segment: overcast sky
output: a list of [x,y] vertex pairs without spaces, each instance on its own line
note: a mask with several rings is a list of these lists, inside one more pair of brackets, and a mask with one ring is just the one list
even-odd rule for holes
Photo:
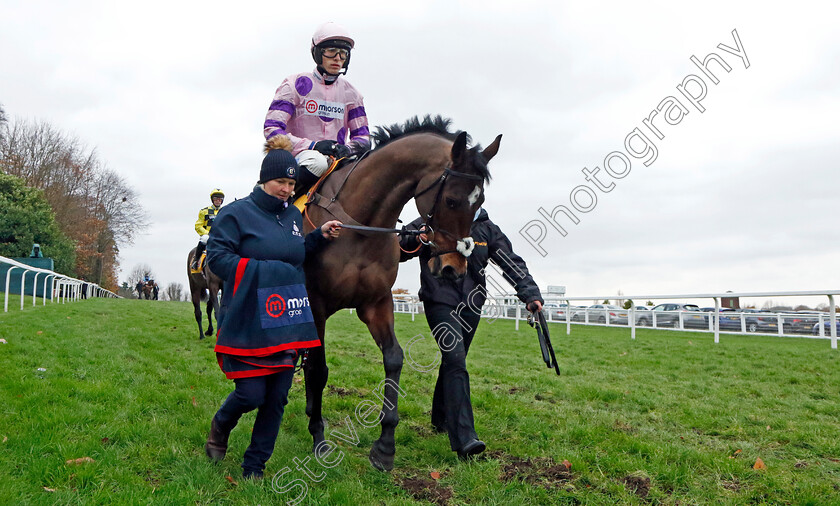
[[[308,8],[286,2],[53,2],[0,0],[0,101],[11,118],[44,120],[82,140],[139,192],[153,222],[134,245],[121,248],[122,281],[136,264],[149,263],[162,286],[174,281],[186,285],[185,257],[198,238],[192,226],[212,187],[223,188],[229,201],[248,195],[260,170],[263,118],[277,86],[288,75],[314,68],[308,49],[313,30],[328,19],[344,24],[357,41],[347,78],[363,93],[371,125],[392,124],[417,114],[441,113],[485,145],[502,132],[501,150],[490,166],[494,179],[486,190],[486,209],[507,234],[541,286],[565,284],[570,295],[636,294],[833,289],[840,287],[836,223],[840,126],[840,38],[834,25],[839,9],[823,2],[563,2],[429,1],[406,6],[403,2],[315,2]],[[647,166],[629,153],[624,139],[638,127],[657,148],[657,158]],[[677,88],[689,74],[703,80],[707,93],[696,107]],[[651,120],[664,138],[659,139],[643,122],[667,97],[674,97],[686,111],[670,103],[673,126],[661,114]],[[719,81],[716,85],[689,59],[715,52],[732,68],[728,73],[713,61],[708,67]],[[396,286],[417,291],[419,271],[415,261],[401,269]],[[565,238],[543,217],[562,204],[577,215],[577,225],[561,213],[556,216]],[[617,155],[612,158],[613,177],[605,172],[604,157],[617,150],[632,163],[626,172]],[[719,48],[719,43],[737,50],[736,29],[745,58]],[[581,171],[598,167],[597,178],[604,192]],[[537,248],[520,231],[539,236],[546,229]],[[417,215],[412,202],[402,216],[409,221]],[[685,85],[686,93],[699,95],[697,82]]]

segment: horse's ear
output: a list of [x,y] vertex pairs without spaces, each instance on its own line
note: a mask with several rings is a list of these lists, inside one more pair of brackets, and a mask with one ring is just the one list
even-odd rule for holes
[[451,157],[453,164],[457,165],[459,162],[463,161],[466,151],[467,137],[467,133],[463,131],[459,133],[454,142],[451,153]]
[[502,134],[499,134],[492,143],[485,148],[481,153],[485,160],[485,161],[489,162],[497,153],[499,149],[502,136]]

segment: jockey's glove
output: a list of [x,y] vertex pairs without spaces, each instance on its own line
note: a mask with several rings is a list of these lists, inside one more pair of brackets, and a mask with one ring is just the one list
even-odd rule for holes
[[327,156],[331,156],[335,158],[343,158],[349,156],[351,153],[350,149],[346,146],[335,141],[327,140],[323,140],[315,143],[313,149]]
[[343,144],[336,143],[334,147],[335,154],[334,155],[337,159],[349,157],[351,153],[351,151],[349,147]]

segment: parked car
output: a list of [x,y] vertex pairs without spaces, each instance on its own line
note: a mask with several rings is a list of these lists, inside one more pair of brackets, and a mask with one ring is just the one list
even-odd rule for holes
[[788,314],[783,314],[783,329],[785,333],[811,333],[814,327],[818,325],[820,317],[821,312],[813,311],[798,311]]
[[759,328],[758,318],[752,315],[746,310],[726,308],[721,308],[720,321],[719,326],[720,330],[742,331],[741,315],[744,314],[744,324],[743,329],[749,332],[756,332]]
[[568,304],[554,303],[547,303],[543,305],[543,311],[547,320],[552,321],[565,321],[568,308]]
[[[830,338],[831,332],[830,320],[827,315],[824,322],[823,320],[823,335]],[[816,336],[820,336],[820,323],[815,323],[812,328],[812,334]],[[837,327],[836,335],[840,337],[840,317],[838,317],[836,321],[836,329]]]
[[652,317],[651,313],[652,307],[644,306],[635,306],[636,316],[636,326],[650,326],[652,323]]
[[609,324],[624,325],[628,325],[628,311],[615,305],[603,304],[595,304],[582,309],[575,312],[572,317],[572,321],[581,322],[587,321],[590,323],[597,323],[606,324],[609,318]]
[[698,305],[692,304],[663,303],[654,307],[652,311],[656,316],[656,327],[667,327],[680,328],[680,315],[682,315],[683,328],[703,328],[708,329],[708,315],[701,311]]

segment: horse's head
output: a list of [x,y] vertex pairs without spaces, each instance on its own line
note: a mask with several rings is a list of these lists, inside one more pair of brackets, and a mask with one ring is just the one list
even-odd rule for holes
[[499,150],[501,134],[485,149],[480,151],[478,147],[467,148],[467,132],[460,132],[451,148],[450,162],[435,182],[427,183],[416,199],[418,209],[425,218],[431,244],[432,257],[429,261],[429,267],[433,275],[453,279],[464,275],[467,267],[467,259],[472,252],[474,246],[470,231],[475,214],[484,202],[484,183],[490,178],[487,164]]

